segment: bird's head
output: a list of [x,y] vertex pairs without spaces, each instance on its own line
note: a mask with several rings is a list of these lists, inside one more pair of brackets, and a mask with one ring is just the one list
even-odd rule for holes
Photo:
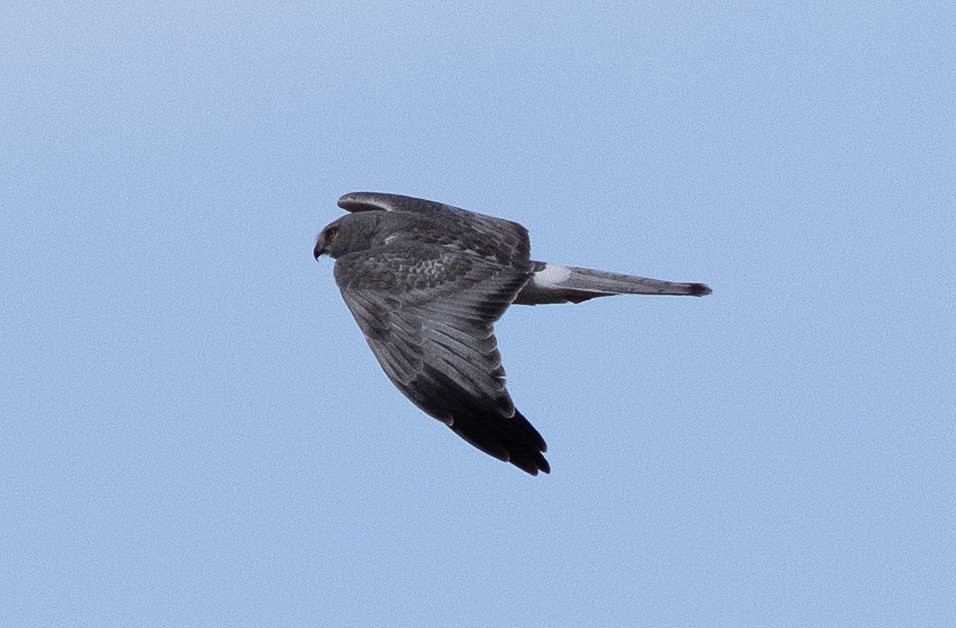
[[343,216],[326,226],[317,237],[313,253],[317,260],[322,254],[327,254],[334,259],[351,252],[366,250],[372,247],[378,234],[378,225],[382,212],[373,211],[347,215]]
[[338,227],[333,223],[323,228],[317,237],[313,253],[316,260],[323,254],[330,254],[330,247],[334,241],[338,231]]

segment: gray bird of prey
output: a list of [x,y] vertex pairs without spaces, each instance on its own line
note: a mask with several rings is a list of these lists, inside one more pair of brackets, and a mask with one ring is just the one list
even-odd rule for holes
[[354,192],[338,198],[338,206],[349,212],[325,227],[317,237],[313,256],[327,254],[335,259],[334,278],[347,305],[377,359],[392,383],[421,410],[441,421],[473,446],[530,474],[550,473],[550,465],[543,455],[547,448],[542,436],[516,408],[508,392],[493,325],[511,304],[579,303],[597,297],[625,294],[704,296],[712,290],[702,283],[678,283],[530,260],[529,232],[520,224],[431,201],[388,193]]

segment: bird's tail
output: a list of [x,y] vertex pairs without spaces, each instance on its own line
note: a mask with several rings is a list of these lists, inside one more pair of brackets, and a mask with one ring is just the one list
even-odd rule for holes
[[707,285],[700,283],[680,283],[615,273],[605,271],[537,262],[535,274],[518,295],[514,303],[532,305],[537,304],[571,302],[576,303],[597,297],[622,294],[703,296],[713,292]]

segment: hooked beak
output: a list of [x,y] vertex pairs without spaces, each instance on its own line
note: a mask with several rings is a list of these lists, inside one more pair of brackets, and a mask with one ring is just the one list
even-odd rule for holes
[[316,260],[325,253],[324,248],[324,244],[323,240],[320,236],[316,242],[313,253]]

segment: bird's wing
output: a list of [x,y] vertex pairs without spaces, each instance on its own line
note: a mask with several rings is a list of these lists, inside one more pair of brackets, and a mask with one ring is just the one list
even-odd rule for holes
[[[470,211],[435,201],[393,194],[373,192],[353,192],[344,195],[338,199],[338,206],[350,212],[383,211],[428,217],[444,234],[461,242],[474,253],[491,257],[504,264],[528,262],[530,255],[530,242],[527,230],[519,223]],[[453,243],[443,242],[448,245]]]
[[399,390],[424,411],[447,424],[464,439],[490,455],[508,461],[531,474],[550,470],[542,454],[547,448],[538,431],[516,410],[506,388],[505,374],[492,327],[531,276],[531,265],[505,266],[496,261],[431,244],[405,243],[344,255],[336,261],[334,274],[342,295],[384,371]]

